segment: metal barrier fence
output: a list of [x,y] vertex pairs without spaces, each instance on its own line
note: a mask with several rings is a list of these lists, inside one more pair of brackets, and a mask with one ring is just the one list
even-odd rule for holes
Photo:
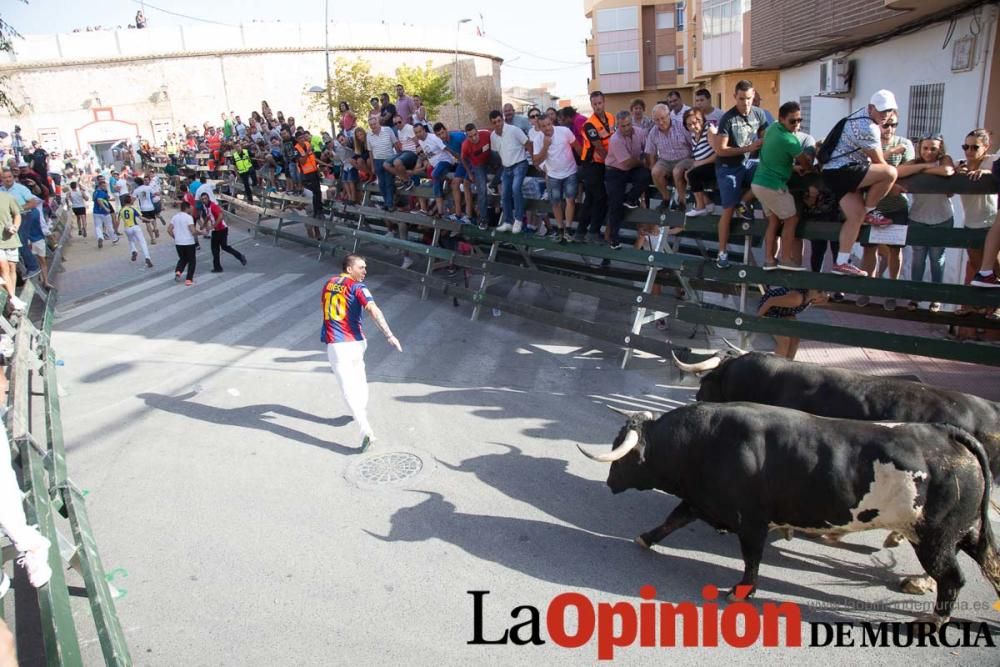
[[[976,363],[1000,366],[1000,347],[896,332],[893,321],[919,321],[992,329],[1000,328],[1000,323],[976,314],[963,318],[943,313],[866,310],[846,304],[831,304],[828,308],[871,316],[871,326],[864,329],[762,317],[746,312],[751,291],[763,292],[763,286],[771,285],[994,308],[1000,307],[1000,290],[986,290],[965,286],[806,272],[766,271],[755,265],[752,249],[766,228],[766,221],[732,221],[731,237],[744,240],[742,253],[731,251],[732,268],[718,270],[710,260],[706,245],[716,239],[717,217],[687,218],[682,213],[642,209],[626,210],[624,229],[635,229],[638,224],[681,229],[672,243],[661,233],[650,250],[614,249],[602,244],[564,244],[546,239],[487,230],[410,213],[384,211],[372,205],[377,188],[367,186],[361,206],[337,203],[322,221],[287,208],[290,203],[306,205],[307,199],[290,195],[272,195],[241,217],[259,233],[316,246],[320,257],[329,252],[355,249],[362,243],[374,243],[408,252],[427,260],[419,272],[386,265],[385,269],[421,282],[425,298],[429,289],[472,297],[475,304],[472,317],[477,318],[482,306],[492,306],[617,344],[624,348],[623,367],[634,349],[666,356],[674,346],[657,337],[644,335],[641,329],[651,322],[671,314],[688,323],[743,332],[760,332]],[[636,308],[632,326],[624,331],[601,323],[577,319],[490,295],[487,288],[503,277],[620,300]],[[914,227],[906,229],[906,245],[968,248],[981,247],[987,230]],[[979,194],[997,192],[992,177],[971,181],[963,176],[943,177],[920,175],[903,181],[909,192]],[[372,224],[394,223],[434,232],[430,246],[365,230]],[[457,287],[435,276],[434,269],[449,263],[481,273],[479,289]],[[841,226],[839,222],[813,221],[799,224],[797,237],[807,240],[836,240]],[[444,232],[455,235],[472,244],[478,252],[472,257],[438,247]],[[311,240],[284,231],[295,224],[320,225],[323,239]],[[704,298],[708,292],[739,295],[739,308],[715,306]],[[654,293],[654,285],[672,285],[684,288],[686,303]],[[528,210],[548,211],[548,201],[528,200]],[[431,198],[430,187],[418,187],[404,195]],[[858,241],[867,242],[871,230],[864,226]],[[245,203],[231,197],[227,201],[247,212]],[[602,266],[594,260],[612,260],[611,267]]]
[[[48,556],[53,575],[49,582],[36,590],[25,583],[13,606],[20,659],[42,661],[53,667],[83,665],[66,570],[73,569],[81,576],[106,665],[128,667],[132,662],[114,604],[117,593],[107,581],[82,492],[68,476],[62,427],[56,356],[50,341],[58,292],[54,288],[46,294],[28,280],[18,296],[29,305],[24,312],[0,318],[0,329],[14,340],[14,353],[9,362],[8,424],[12,462],[19,475],[25,496],[26,516],[53,545]],[[51,276],[58,272],[70,226],[63,221],[60,240],[51,262]],[[3,552],[4,562],[16,556],[14,547],[5,541]],[[0,290],[0,314],[6,305],[7,292]],[[37,593],[37,605],[31,596]],[[37,645],[39,631],[42,646]]]

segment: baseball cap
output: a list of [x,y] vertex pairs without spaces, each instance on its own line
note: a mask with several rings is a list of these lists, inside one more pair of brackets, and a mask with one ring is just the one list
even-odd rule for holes
[[890,91],[885,89],[882,89],[873,94],[870,100],[870,104],[875,107],[877,111],[882,112],[889,110],[897,110],[898,108],[894,94]]

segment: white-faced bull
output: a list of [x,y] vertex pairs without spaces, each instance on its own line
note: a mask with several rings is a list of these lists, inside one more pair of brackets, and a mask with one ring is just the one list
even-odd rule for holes
[[991,474],[982,444],[962,429],[942,424],[906,424],[893,428],[859,421],[819,418],[797,411],[751,403],[700,403],[676,409],[654,420],[651,413],[630,413],[608,454],[592,454],[580,448],[587,457],[611,464],[607,483],[614,494],[630,489],[658,489],[682,499],[662,524],[635,540],[647,548],[696,519],[738,536],[744,561],[742,584],[755,591],[768,530],[790,528],[808,533],[840,535],[874,529],[897,530],[910,541],[921,564],[937,583],[936,621],[945,622],[964,582],[956,557],[958,548],[974,558],[1000,597],[1000,560],[994,544],[988,515]]

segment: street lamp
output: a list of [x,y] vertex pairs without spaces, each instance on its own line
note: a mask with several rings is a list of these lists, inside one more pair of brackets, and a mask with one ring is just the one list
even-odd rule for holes
[[459,123],[459,108],[459,100],[460,86],[458,64],[458,52],[460,29],[462,24],[470,22],[471,18],[464,18],[457,21],[456,28],[455,56],[454,65],[454,73],[453,78],[455,86],[455,99],[454,103],[455,109],[455,121],[456,127]]

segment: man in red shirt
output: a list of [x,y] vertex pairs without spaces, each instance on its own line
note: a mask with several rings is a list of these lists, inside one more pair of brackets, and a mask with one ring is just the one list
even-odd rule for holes
[[228,244],[228,226],[225,221],[223,212],[217,203],[211,201],[207,193],[202,193],[201,198],[201,211],[207,228],[211,230],[211,248],[213,259],[213,266],[212,273],[221,273],[223,269],[221,263],[221,251],[225,251],[238,259],[244,267],[247,263],[246,257]]
[[464,184],[466,211],[471,214],[472,208],[472,187],[474,182],[477,196],[477,215],[480,229],[487,229],[489,218],[487,183],[488,169],[491,157],[490,138],[490,130],[479,130],[474,123],[468,123],[465,127],[467,139],[462,145],[461,152],[461,161],[466,173],[466,178]]

